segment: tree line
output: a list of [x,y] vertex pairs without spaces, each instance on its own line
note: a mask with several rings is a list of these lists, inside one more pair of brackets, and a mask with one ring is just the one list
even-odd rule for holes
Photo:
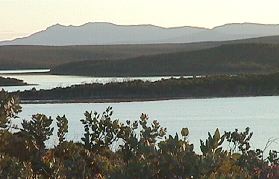
[[13,78],[5,78],[0,76],[0,86],[15,86],[28,85],[22,80],[21,80]]
[[179,78],[163,79],[154,82],[138,80],[119,82],[112,82],[105,84],[98,83],[75,85],[63,88],[59,87],[48,90],[39,90],[33,89],[28,91],[13,93],[15,94],[19,94],[22,100],[113,100],[117,101],[126,100],[145,100],[181,98],[192,98],[215,97],[225,97],[248,96],[270,96],[279,94],[279,73],[272,73],[274,74],[258,75],[241,75],[233,76],[229,75],[211,76],[188,78]]

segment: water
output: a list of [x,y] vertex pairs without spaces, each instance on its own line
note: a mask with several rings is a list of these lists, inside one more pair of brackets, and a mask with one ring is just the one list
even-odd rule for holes
[[[157,81],[162,79],[162,78],[166,79],[171,78],[171,76],[157,77],[102,77],[87,77],[81,76],[59,75],[54,75],[48,74],[49,70],[8,70],[10,71],[4,70],[0,70],[0,76],[14,78],[22,80],[31,85],[25,86],[16,86],[0,87],[9,92],[29,90],[35,87],[37,90],[42,89],[51,89],[57,87],[66,87],[77,84],[94,83],[100,83],[117,82],[128,81],[138,79],[145,81]],[[40,73],[41,74],[36,74],[36,73]],[[174,78],[178,78],[180,77],[176,77]],[[191,76],[187,77],[188,78]]]
[[46,73],[50,72],[50,69],[28,69],[26,70],[0,70],[0,75],[5,74],[20,74],[35,73]]
[[[103,112],[108,106],[112,106],[114,111],[113,118],[118,119],[123,122],[127,120],[138,120],[142,112],[149,115],[150,120],[158,120],[163,127],[167,127],[168,133],[173,135],[184,127],[188,127],[190,131],[189,139],[196,147],[196,151],[199,151],[199,139],[206,140],[208,131],[213,133],[217,127],[222,131],[232,131],[237,128],[242,131],[249,126],[254,133],[252,140],[252,147],[263,149],[269,139],[274,139],[279,138],[279,97],[243,97],[241,98],[224,98],[202,99],[169,100],[163,101],[141,102],[105,103],[63,104],[23,104],[23,111],[20,115],[21,118],[14,122],[19,125],[22,119],[30,119],[32,114],[39,113],[45,114],[54,118],[58,115],[66,114],[69,120],[69,133],[67,137],[70,140],[79,141],[83,133],[83,129],[80,120],[86,110],[91,111]],[[47,71],[40,71],[24,70],[26,71],[0,71],[1,76],[21,79],[30,84],[39,84],[29,86],[5,87],[6,90],[13,91],[30,89],[34,87],[38,89],[48,89],[56,87],[63,87],[75,84],[90,83],[94,82],[105,83],[113,81],[124,81],[136,79],[155,81],[163,77],[127,78],[102,78],[71,76],[65,76],[51,75],[47,73],[41,73]],[[52,138],[47,145],[53,145],[57,144],[57,138]],[[278,149],[279,143],[273,143],[269,149]],[[34,73],[39,72],[39,74]]]
[[[108,106],[112,106],[114,111],[113,119],[119,119],[123,122],[127,120],[136,120],[140,118],[141,113],[147,113],[151,120],[158,120],[163,127],[167,127],[168,133],[173,135],[176,131],[180,133],[181,128],[188,127],[190,131],[189,139],[196,147],[196,151],[199,151],[199,139],[207,139],[207,132],[213,133],[217,127],[222,131],[232,131],[237,128],[242,131],[249,126],[254,133],[252,140],[252,147],[263,149],[270,138],[274,139],[279,137],[279,97],[244,97],[240,98],[224,98],[202,99],[168,100],[162,101],[140,102],[107,103],[75,104],[27,104],[23,105],[23,111],[20,115],[21,119],[30,119],[32,114],[37,113],[42,113],[54,117],[65,114],[69,120],[69,133],[67,139],[78,141],[83,133],[83,128],[79,119],[83,118],[83,114],[86,110],[91,111],[103,112]],[[273,143],[269,149],[279,148],[278,143]],[[50,141],[51,146],[57,143],[56,138]]]

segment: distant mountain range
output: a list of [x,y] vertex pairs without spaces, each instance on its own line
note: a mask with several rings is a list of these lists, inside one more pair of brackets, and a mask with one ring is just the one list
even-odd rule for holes
[[55,46],[78,45],[104,45],[127,44],[148,44],[171,43],[185,43],[211,41],[221,41],[243,39],[267,36],[279,35],[279,25],[247,23],[238,23],[228,24],[212,28],[213,29],[186,26],[184,27],[177,27],[167,28],[150,25],[119,25],[103,22],[95,22],[93,23],[89,23],[79,26],[66,26],[58,24],[49,27],[45,30],[35,33],[30,36],[9,41],[4,41],[0,42],[0,45],[40,45]]

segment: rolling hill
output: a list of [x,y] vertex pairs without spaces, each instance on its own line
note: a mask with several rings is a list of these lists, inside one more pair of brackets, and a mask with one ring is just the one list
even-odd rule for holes
[[211,48],[226,44],[240,44],[245,43],[268,44],[279,44],[279,36],[270,36],[266,37],[254,38],[249,39],[228,41],[214,42],[205,42],[181,44],[147,44],[115,45],[106,45],[78,46],[0,46],[0,69],[13,69],[48,68],[54,68],[59,65],[62,65],[67,63],[91,60],[110,60],[129,59],[133,59],[136,57],[170,53],[182,52],[186,52]]
[[180,52],[147,56],[143,56],[131,59],[118,60],[112,61],[103,61],[105,60],[74,62],[61,65],[53,69],[51,73],[58,74],[85,75],[88,76],[148,76],[181,75],[198,75],[221,74],[257,73],[266,73],[279,71],[279,44],[250,44],[245,43],[243,44],[227,44],[207,49],[185,52]]
[[145,55],[153,55],[157,54],[177,52],[182,51],[189,51],[213,47],[217,45],[210,43],[192,43],[190,44],[171,44],[129,45],[111,45],[103,46],[99,45],[91,46],[28,46],[0,46],[0,69],[20,69],[49,68],[53,68],[59,65],[67,63],[88,60],[112,60],[121,59],[132,58]]
[[[238,44],[279,44],[279,36],[266,36],[268,37],[263,37],[239,40],[214,42],[201,42],[181,44],[141,44],[119,45],[101,45],[79,46],[0,46],[0,69],[23,69],[46,68],[52,69],[57,73],[66,73],[80,74],[81,69],[74,70],[70,68],[71,64],[75,62],[79,67],[82,63],[91,64],[91,61],[101,61],[103,60],[108,61],[121,60],[128,59],[126,60],[145,59],[143,58],[149,59],[154,57],[148,57],[151,56],[158,55],[163,56],[169,54],[183,55],[187,52],[204,50],[218,47],[223,45]],[[255,51],[261,50],[259,47]],[[88,74],[87,72],[83,74]]]

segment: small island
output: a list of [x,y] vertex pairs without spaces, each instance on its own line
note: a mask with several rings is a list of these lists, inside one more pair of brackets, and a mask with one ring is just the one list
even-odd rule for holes
[[273,73],[271,74],[262,74],[258,75],[254,74],[246,74],[231,76],[233,75],[222,75],[187,78],[177,78],[163,79],[154,82],[137,80],[122,82],[113,82],[105,84],[98,83],[75,85],[64,88],[59,87],[48,90],[38,90],[34,89],[18,93],[20,97],[25,103],[46,103],[91,102],[118,102],[141,101],[176,99],[195,98],[231,97],[258,96],[274,96],[279,95],[279,73]]
[[27,85],[27,83],[26,83],[22,80],[17,79],[13,78],[6,77],[8,78],[2,77],[0,75],[0,87],[3,86],[20,86]]

